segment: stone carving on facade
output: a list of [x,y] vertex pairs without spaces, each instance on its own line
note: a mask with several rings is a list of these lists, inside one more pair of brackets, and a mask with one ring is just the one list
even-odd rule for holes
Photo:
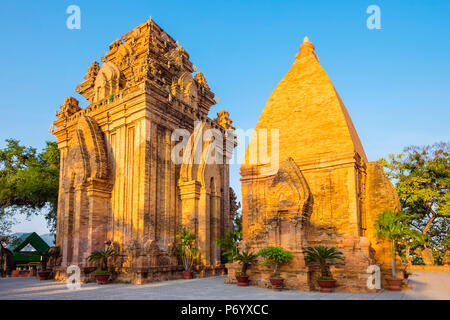
[[148,260],[148,265],[157,266],[161,263],[159,263],[160,250],[155,240],[149,240],[145,243],[144,248],[146,256],[147,254]]
[[113,63],[108,61],[103,64],[99,71],[94,83],[94,88],[92,100],[92,104],[99,101],[108,98],[112,95],[119,93],[120,89],[123,85],[124,81],[121,81],[121,72],[119,68]]
[[178,48],[176,49],[180,54],[181,55],[187,59],[189,59],[189,55],[185,49],[180,45],[179,44],[178,42],[177,45],[178,43]]
[[55,115],[60,119],[64,119],[69,117],[81,110],[81,106],[80,108],[78,100],[72,97],[68,97],[67,99],[66,97],[64,104],[60,106],[60,112]]
[[269,200],[272,210],[268,215],[274,215],[281,214],[287,217],[301,220],[303,225],[311,216],[313,204],[313,196],[310,191],[309,187],[301,171],[298,167],[293,159],[289,158],[282,163],[269,188]]
[[205,76],[201,72],[197,72],[195,76],[195,79],[200,86],[209,90],[210,88],[207,83]]
[[222,110],[217,113],[217,118],[215,119],[215,123],[216,122],[223,127],[228,130],[235,130],[235,127],[232,126],[232,122],[233,122],[229,117],[229,113],[226,111]]
[[91,65],[88,70],[88,72],[85,77],[85,80],[90,80],[93,82],[94,82],[97,75],[100,69],[100,67],[97,61],[94,61]]

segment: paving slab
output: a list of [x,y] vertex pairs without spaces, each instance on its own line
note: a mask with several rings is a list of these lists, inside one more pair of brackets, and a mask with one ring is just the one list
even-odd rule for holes
[[411,289],[400,292],[383,291],[376,293],[359,293],[337,292],[330,294],[315,292],[308,292],[293,290],[287,290],[280,292],[274,292],[268,289],[253,287],[239,287],[229,284],[224,284],[225,277],[217,277],[186,280],[179,280],[151,283],[142,285],[120,284],[110,284],[102,286],[94,283],[82,284],[80,289],[76,290],[68,289],[65,283],[50,281],[41,281],[36,278],[0,278],[0,300],[96,300],[100,299],[109,300],[113,299],[128,300],[245,300],[276,300],[280,299],[293,300],[396,300],[439,299],[450,300],[450,273],[444,272],[414,271],[410,278]]

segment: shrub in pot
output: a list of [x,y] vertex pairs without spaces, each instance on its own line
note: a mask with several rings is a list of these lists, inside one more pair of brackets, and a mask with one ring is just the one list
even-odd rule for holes
[[108,284],[108,281],[111,275],[111,271],[107,270],[98,269],[94,271],[95,279],[96,277],[97,284],[102,285],[104,285]]
[[100,262],[99,267],[94,273],[97,283],[102,285],[107,284],[110,277],[112,273],[108,270],[108,266],[107,264],[108,258],[113,257],[118,255],[118,252],[112,247],[108,247],[107,249],[94,251],[91,254],[88,258],[88,261],[93,262]]
[[40,280],[49,280],[51,273],[52,270],[51,270],[47,268],[47,263],[52,254],[52,253],[48,251],[46,252],[39,252],[39,255],[41,255],[41,261],[40,266],[41,264],[41,271],[40,269],[37,273]]
[[410,229],[407,224],[408,218],[402,211],[395,213],[391,211],[387,211],[382,213],[378,215],[377,219],[374,224],[376,232],[375,234],[378,239],[385,239],[390,242],[391,260],[391,265],[392,277],[385,280],[388,282],[388,289],[392,291],[401,291],[401,287],[403,280],[396,277],[396,268],[395,264],[396,252],[396,245],[397,241],[403,238],[405,234],[409,232]]
[[338,260],[343,260],[342,252],[338,251],[333,247],[329,248],[324,246],[317,246],[315,247],[309,247],[303,251],[305,258],[304,258],[307,263],[318,263],[320,267],[321,274],[317,277],[317,282],[320,288],[320,292],[329,293],[333,292],[336,281],[332,276],[330,271],[329,266],[333,264]]
[[273,291],[282,291],[284,279],[279,276],[278,268],[282,264],[288,263],[293,259],[294,255],[289,251],[284,250],[283,248],[279,247],[272,246],[272,247],[263,248],[256,254],[264,258],[263,264],[261,263],[262,266],[271,265],[273,266],[273,273],[271,278],[269,279],[271,283]]
[[408,279],[411,274],[412,276],[412,273],[406,270],[404,270],[403,273],[403,279]]
[[37,272],[38,276],[40,280],[49,280],[51,272],[51,270],[41,270]]
[[236,273],[236,278],[238,287],[239,286],[248,286],[249,284],[248,276],[246,273],[247,270],[249,265],[255,263],[257,260],[257,256],[254,254],[247,251],[242,251],[244,252],[239,252],[235,255],[234,260],[238,261],[242,266],[241,272]]
[[183,262],[184,270],[183,275],[184,279],[192,279],[193,275],[192,268],[194,264],[197,257],[197,249],[194,245],[195,243],[196,235],[191,233],[187,228],[183,227],[180,233],[175,237],[179,240],[178,247],[178,255],[182,258]]

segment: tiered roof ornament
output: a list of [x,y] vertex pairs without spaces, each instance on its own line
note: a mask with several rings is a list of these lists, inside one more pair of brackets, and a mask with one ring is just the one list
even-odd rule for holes
[[193,109],[191,113],[193,117],[202,118],[207,117],[210,107],[217,103],[214,99],[214,95],[209,87],[203,74],[199,72],[193,75],[196,70],[189,58],[189,54],[179,43],[172,38],[151,19],[111,43],[108,51],[101,59],[102,64],[94,61],[89,68],[83,82],[76,87],[76,91],[85,97],[89,102],[90,106],[118,102],[128,94],[135,91],[143,82],[146,90],[163,95],[160,101],[165,101],[171,106],[183,112],[187,109]]

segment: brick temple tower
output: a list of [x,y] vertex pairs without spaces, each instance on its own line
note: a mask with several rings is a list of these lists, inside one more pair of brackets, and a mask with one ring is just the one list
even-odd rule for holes
[[[305,290],[313,289],[316,284],[311,280],[318,271],[306,265],[302,252],[306,247],[320,245],[337,248],[344,253],[346,261],[336,266],[334,271],[340,290],[365,290],[367,277],[366,270],[369,265],[377,263],[383,266],[388,260],[385,244],[375,241],[373,222],[377,214],[387,210],[395,210],[399,205],[395,189],[385,176],[381,165],[377,162],[368,162],[364,149],[347,110],[329,78],[321,66],[313,44],[306,37],[291,68],[272,93],[261,115],[247,150],[246,158],[241,168],[244,240],[240,246],[254,252],[266,246],[280,246],[295,253],[295,260],[281,269],[287,287]],[[248,272],[254,284],[263,286],[267,284],[270,272],[254,264]],[[261,159],[257,151],[266,141],[271,152],[270,158]],[[229,264],[229,281],[233,281],[234,271],[238,270],[239,266]],[[260,132],[279,132],[270,137],[270,141]]]
[[[215,100],[203,74],[196,71],[186,51],[151,19],[109,44],[109,50],[101,59],[101,63],[93,62],[82,82],[75,89],[88,100],[89,106],[82,109],[75,98],[67,98],[57,114],[54,131],[61,154],[61,166],[56,245],[60,247],[62,254],[60,277],[64,277],[65,267],[72,264],[80,265],[88,273],[93,267],[86,259],[93,250],[104,249],[104,242],[111,242],[122,254],[112,262],[119,275],[138,284],[148,279],[170,278],[177,269],[177,259],[173,254],[175,236],[184,225],[196,234],[203,273],[221,271],[220,252],[214,242],[233,226],[229,208],[229,171],[226,155],[235,145],[223,143],[222,163],[206,163],[204,158],[199,164],[186,157],[180,165],[171,160],[171,153],[177,142],[172,137],[174,130],[181,129],[193,135],[195,123],[200,123],[201,133],[211,128],[226,137],[233,133],[227,111],[220,111],[216,119],[207,118],[209,111]],[[210,142],[191,136],[190,144],[203,150]]]

